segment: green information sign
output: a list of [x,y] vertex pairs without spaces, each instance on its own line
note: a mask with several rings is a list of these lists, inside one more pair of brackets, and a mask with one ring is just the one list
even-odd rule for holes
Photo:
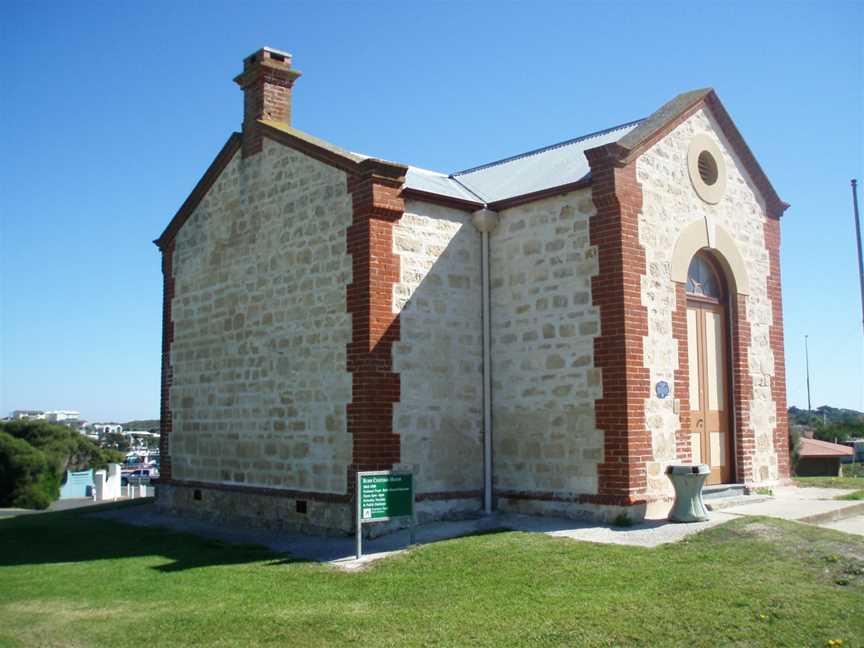
[[363,534],[362,529],[363,524],[388,521],[393,518],[406,517],[410,518],[410,544],[415,544],[414,493],[413,474],[385,471],[357,472],[356,493],[356,556],[358,560],[362,557]]
[[409,474],[390,473],[386,474],[366,474],[360,473],[360,516],[362,521],[383,521],[395,517],[411,516],[413,512],[413,476]]

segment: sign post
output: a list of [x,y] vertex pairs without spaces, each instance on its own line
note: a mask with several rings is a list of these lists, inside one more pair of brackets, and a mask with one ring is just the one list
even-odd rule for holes
[[357,473],[356,512],[356,559],[362,558],[362,525],[373,522],[384,522],[394,518],[411,517],[410,536],[411,545],[415,543],[415,528],[414,485],[413,474],[389,471],[368,471]]

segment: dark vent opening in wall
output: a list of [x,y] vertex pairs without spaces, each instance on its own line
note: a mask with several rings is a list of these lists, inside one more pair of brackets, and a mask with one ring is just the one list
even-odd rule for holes
[[193,492],[193,499],[197,501],[201,501],[202,499],[202,493],[200,489],[195,489]]
[[283,62],[286,58],[282,55],[271,52],[270,53],[269,55],[271,59],[279,62]]
[[702,151],[698,157],[698,169],[701,178],[706,185],[711,186],[717,182],[718,178],[718,168],[717,163],[712,154],[707,151]]
[[307,514],[307,501],[303,500],[296,500],[296,512],[300,514]]

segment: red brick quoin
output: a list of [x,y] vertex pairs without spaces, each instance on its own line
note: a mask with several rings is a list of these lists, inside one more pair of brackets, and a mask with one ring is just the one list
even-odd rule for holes
[[160,399],[160,450],[161,462],[160,479],[164,481],[170,481],[171,475],[170,435],[172,431],[172,418],[170,408],[170,391],[173,380],[173,372],[170,360],[170,352],[174,337],[174,328],[172,314],[172,302],[174,295],[175,282],[173,274],[173,255],[175,247],[173,238],[162,250],[163,294],[162,321],[161,393]]
[[347,249],[352,258],[353,279],[347,290],[347,307],[352,316],[352,340],[347,347],[347,367],[352,376],[352,401],[347,407],[347,430],[353,437],[353,457],[348,476],[349,488],[355,483],[356,472],[366,470],[387,470],[400,461],[400,439],[393,429],[393,407],[400,399],[400,378],[392,369],[392,344],[400,339],[400,315],[393,312],[393,287],[400,279],[400,260],[393,250],[393,228],[404,212],[404,201],[399,194],[403,180],[399,175],[403,168],[378,168],[360,163],[360,173],[348,176],[348,189],[353,201],[353,222],[347,232]]
[[642,205],[642,190],[636,179],[635,161],[621,166],[619,152],[614,144],[587,151],[592,177],[592,197],[597,213],[589,219],[590,243],[598,249],[599,271],[591,282],[593,303],[598,308],[601,320],[601,334],[594,339],[595,366],[601,370],[603,396],[595,404],[597,427],[604,431],[605,447],[604,462],[598,466],[598,495],[611,503],[630,505],[643,501],[647,481],[645,464],[652,458],[651,438],[646,425],[644,403],[650,388],[650,372],[644,365],[643,336],[647,335],[647,312],[641,301],[641,278],[645,273],[646,259],[638,238],[638,218]]
[[751,337],[751,327],[746,318],[747,297],[736,293],[734,297],[733,310],[730,314],[731,330],[732,392],[734,407],[735,459],[736,482],[745,483],[753,481],[752,458],[755,451],[755,436],[750,424],[749,413],[753,395],[752,378],[749,365],[749,353]]
[[676,432],[676,453],[679,461],[685,463],[693,462],[690,433],[691,427],[690,413],[691,409],[689,398],[689,368],[688,345],[686,285],[681,282],[675,282],[675,299],[676,307],[672,314],[672,334],[677,343],[678,351],[678,367],[674,372],[674,384],[675,396],[679,403],[679,428]]
[[767,279],[767,293],[772,305],[772,324],[769,329],[769,341],[774,360],[774,374],[771,385],[771,393],[776,405],[776,424],[774,434],[774,447],[777,455],[779,480],[788,480],[790,476],[790,461],[786,391],[782,298],[780,270],[780,218],[769,216],[764,223],[765,244],[769,254],[769,275]]

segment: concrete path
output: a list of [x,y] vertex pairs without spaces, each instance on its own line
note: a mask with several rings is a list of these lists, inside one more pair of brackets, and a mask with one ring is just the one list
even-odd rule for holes
[[[680,541],[686,537],[741,516],[766,516],[811,523],[852,533],[864,533],[864,503],[857,501],[839,501],[832,498],[849,491],[838,489],[825,489],[786,487],[776,489],[773,498],[755,497],[753,503],[742,503],[712,512],[710,521],[693,524],[674,524],[664,520],[651,520],[629,527],[614,527],[559,518],[541,517],[499,513],[491,516],[461,521],[440,521],[419,526],[416,531],[416,544],[420,545],[473,534],[503,530],[543,533],[553,536],[582,541],[649,547]],[[231,543],[263,545],[278,553],[290,554],[295,559],[329,563],[345,570],[360,569],[374,561],[407,549],[409,545],[409,530],[404,530],[364,541],[364,557],[357,561],[353,537],[327,537],[307,536],[280,531],[234,527],[165,514],[157,510],[153,503],[139,506],[99,512],[92,515],[140,526],[155,527],[190,533]]]
[[781,487],[774,490],[774,497],[761,499],[758,503],[744,504],[723,508],[724,513],[735,515],[767,516],[807,523],[859,534],[864,521],[864,502],[851,500],[837,500],[833,498],[851,492],[843,489],[817,488]]
[[[327,537],[307,536],[274,530],[231,527],[161,513],[152,503],[140,506],[95,513],[93,515],[139,526],[159,527],[221,540],[228,543],[263,545],[278,553],[286,553],[297,559],[329,563],[346,570],[357,570],[376,560],[407,549],[409,545],[409,530],[404,530],[373,539],[364,539],[363,547],[364,555],[359,561],[355,558],[354,537]],[[677,541],[708,528],[724,523],[735,516],[715,512],[710,521],[693,524],[675,524],[664,521],[649,521],[629,527],[611,527],[560,518],[538,517],[510,514],[500,514],[468,520],[434,522],[418,526],[416,532],[416,544],[421,545],[473,534],[503,530],[546,533],[551,536],[594,542],[650,547]]]
[[841,531],[848,533],[864,536],[864,515],[860,515],[848,518],[822,524],[820,526]]

